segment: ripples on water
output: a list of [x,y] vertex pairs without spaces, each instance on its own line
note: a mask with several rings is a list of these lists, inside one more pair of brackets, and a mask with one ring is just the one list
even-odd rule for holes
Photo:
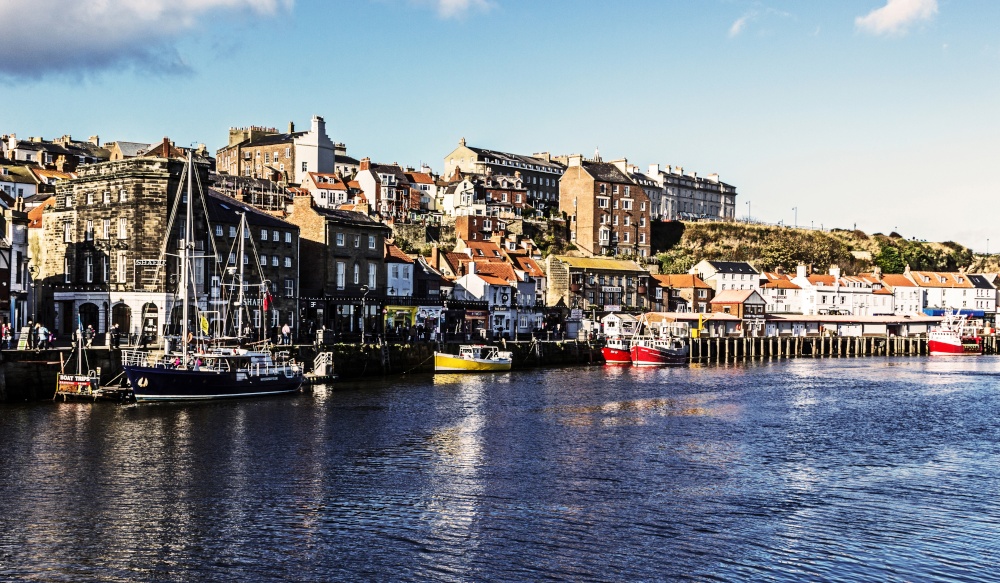
[[968,359],[863,359],[782,361],[748,366],[678,369],[580,368],[479,376],[426,376],[324,389],[288,398],[190,405],[38,404],[0,407],[0,579],[52,581],[369,580],[500,581],[572,580],[997,581],[998,467],[999,358]]

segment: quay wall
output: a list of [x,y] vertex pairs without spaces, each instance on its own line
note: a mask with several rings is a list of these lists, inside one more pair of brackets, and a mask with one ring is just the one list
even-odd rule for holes
[[[928,355],[927,338],[915,337],[705,337],[691,340],[690,361],[695,362],[732,362],[759,358],[909,356]],[[339,344],[323,346],[305,345],[282,347],[310,370],[318,351],[332,351],[336,375],[344,379],[433,372],[433,354],[436,349],[456,354],[460,344],[413,343],[409,344]],[[61,360],[73,355],[71,349],[0,351],[0,403],[7,403],[53,399]],[[512,351],[514,371],[543,366],[561,366],[601,364],[600,342],[570,340],[501,342],[500,349]],[[102,385],[111,386],[120,383],[122,371],[121,352],[102,347],[84,350],[88,370],[100,368]],[[983,337],[983,354],[997,354],[1000,344],[996,335]]]

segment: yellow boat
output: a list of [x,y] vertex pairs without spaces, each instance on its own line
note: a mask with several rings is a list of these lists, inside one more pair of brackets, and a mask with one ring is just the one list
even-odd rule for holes
[[511,370],[512,357],[510,352],[500,351],[494,346],[477,344],[475,345],[461,345],[458,356],[441,352],[435,352],[435,372],[478,372],[507,371]]

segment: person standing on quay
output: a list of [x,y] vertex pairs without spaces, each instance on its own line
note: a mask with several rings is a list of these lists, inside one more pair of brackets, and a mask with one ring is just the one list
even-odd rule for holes
[[119,326],[116,322],[112,327],[110,331],[111,347],[116,350],[120,348],[120,338],[121,334],[120,331]]
[[48,340],[49,331],[46,327],[41,325],[40,323],[36,323],[36,349],[40,350],[45,348]]
[[291,341],[290,337],[291,331],[290,325],[286,322],[283,326],[281,330],[282,338],[282,344],[287,345],[291,345]]

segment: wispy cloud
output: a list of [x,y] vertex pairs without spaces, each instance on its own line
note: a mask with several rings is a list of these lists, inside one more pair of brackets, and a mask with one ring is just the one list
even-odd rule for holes
[[464,17],[470,13],[475,12],[488,12],[496,6],[492,0],[409,0],[411,4],[432,8],[442,19],[455,19]]
[[173,45],[179,38],[190,33],[207,15],[236,17],[242,14],[269,15],[292,8],[294,0],[91,0],[67,2],[63,0],[34,0],[28,2],[0,0],[0,22],[11,23],[0,38],[0,76],[16,79],[38,79],[55,74],[82,76],[98,71],[131,68],[157,73],[175,74],[189,71],[189,66]]
[[728,34],[731,39],[741,34],[744,30],[748,22],[757,16],[756,12],[752,11],[743,15],[734,22],[731,26]]
[[860,16],[855,19],[855,24],[858,29],[874,35],[905,35],[910,26],[919,21],[930,20],[938,13],[938,0],[887,0],[886,5],[872,11],[864,16]]
[[728,34],[729,38],[734,38],[744,33],[753,23],[770,21],[776,18],[783,19],[789,19],[794,17],[790,13],[766,6],[756,1],[752,7],[741,16],[733,22],[729,29]]

